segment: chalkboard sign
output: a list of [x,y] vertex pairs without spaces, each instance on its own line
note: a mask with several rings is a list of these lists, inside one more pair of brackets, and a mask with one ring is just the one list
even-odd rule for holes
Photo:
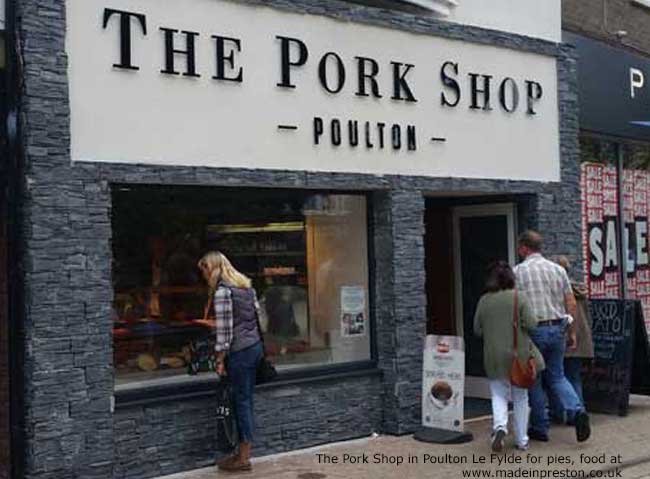
[[583,390],[586,404],[589,411],[613,414],[626,415],[628,411],[630,393],[646,395],[650,395],[650,351],[641,302],[637,300],[603,300],[591,299],[589,305],[594,345],[594,361],[585,367],[583,378]]
[[592,323],[592,330],[594,345],[594,361],[587,366],[585,376],[583,380],[583,391],[588,410],[595,412],[626,415],[628,411],[634,352],[637,315],[637,301],[611,300],[603,300],[591,299],[589,305],[589,310]]
[[640,302],[636,300],[635,339],[632,373],[631,393],[650,396],[650,345],[648,341],[648,334],[646,330],[643,314],[643,308]]

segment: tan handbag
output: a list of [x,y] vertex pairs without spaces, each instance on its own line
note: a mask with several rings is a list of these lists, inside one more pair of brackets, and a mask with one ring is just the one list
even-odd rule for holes
[[526,362],[520,360],[518,354],[518,336],[519,322],[518,297],[516,289],[514,293],[513,334],[513,359],[510,374],[510,380],[511,384],[518,387],[527,389],[533,386],[536,380],[537,372],[536,363],[531,354]]

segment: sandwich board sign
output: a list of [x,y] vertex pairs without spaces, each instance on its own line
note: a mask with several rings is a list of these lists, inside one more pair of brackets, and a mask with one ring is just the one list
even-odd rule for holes
[[624,416],[628,414],[630,394],[650,395],[650,348],[643,313],[643,306],[641,300],[593,299],[589,301],[589,311],[592,324],[592,331],[594,346],[594,359],[585,367],[583,386],[586,404],[589,411]]
[[459,432],[463,432],[464,403],[465,355],[463,338],[456,336],[428,335],[425,342],[423,364],[422,399],[422,426],[427,427]]

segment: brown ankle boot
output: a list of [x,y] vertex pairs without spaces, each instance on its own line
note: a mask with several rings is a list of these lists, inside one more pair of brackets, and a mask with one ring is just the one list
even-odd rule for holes
[[238,453],[234,453],[219,459],[219,460],[216,461],[216,465],[220,467],[226,464],[228,464],[236,461],[240,458]]
[[223,464],[219,464],[219,469],[226,471],[233,472],[240,472],[251,471],[252,467],[250,461],[251,442],[244,442],[240,443],[239,454],[236,459],[230,462],[230,461]]

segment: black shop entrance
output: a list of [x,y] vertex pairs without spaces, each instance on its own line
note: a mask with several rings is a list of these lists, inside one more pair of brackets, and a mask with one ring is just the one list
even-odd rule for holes
[[466,396],[489,398],[489,392],[483,365],[482,341],[473,335],[473,318],[477,302],[483,290],[486,267],[490,262],[503,259],[515,265],[516,208],[514,203],[492,203],[468,204],[468,199],[448,199],[428,198],[426,203],[425,226],[426,283],[428,307],[427,333],[464,336],[466,352]]

